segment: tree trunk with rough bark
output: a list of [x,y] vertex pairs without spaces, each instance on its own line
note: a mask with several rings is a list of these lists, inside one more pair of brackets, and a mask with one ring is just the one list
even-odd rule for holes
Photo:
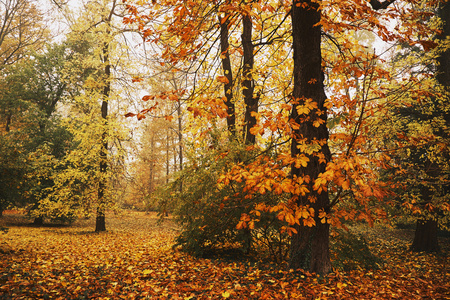
[[12,117],[12,113],[10,112],[8,112],[6,116],[5,132],[10,132],[10,129]]
[[437,235],[438,231],[438,224],[437,220],[433,220],[429,219],[423,220],[419,219],[416,224],[416,228],[414,240],[412,245],[410,249],[415,252],[439,252],[439,248]]
[[258,107],[259,97],[254,95],[254,81],[252,77],[252,74],[254,66],[254,46],[252,42],[252,22],[251,15],[244,15],[242,20],[243,24],[243,31],[241,36],[243,51],[243,80],[242,82],[245,107],[245,112],[244,129],[243,131],[245,143],[251,145],[256,143],[255,135],[249,131],[257,124],[256,116],[252,114],[258,112]]
[[[295,225],[296,233],[291,237],[289,268],[294,269],[302,269],[312,272],[323,274],[330,272],[331,268],[329,249],[329,224],[323,224],[318,217],[319,212],[322,208],[326,212],[330,203],[328,193],[324,191],[319,193],[312,188],[314,181],[320,173],[324,172],[331,155],[328,146],[328,130],[326,126],[327,114],[324,105],[326,98],[323,81],[321,46],[321,27],[317,25],[321,18],[321,12],[317,1],[294,1],[292,8],[292,26],[294,66],[294,84],[291,102],[293,106],[290,117],[299,127],[293,127],[291,150],[292,158],[302,154],[298,147],[300,142],[313,143],[319,140],[321,147],[317,152],[311,154],[303,153],[310,159],[306,167],[296,167],[294,163],[291,167],[291,175],[294,179],[310,177],[310,181],[307,185],[309,192],[305,196],[293,195],[297,197],[296,206],[308,205],[314,209],[316,226],[311,227],[300,225]],[[296,107],[305,103],[307,101],[317,102],[317,108],[306,114],[299,114]],[[324,120],[319,127],[314,126],[313,122],[318,119]],[[316,201],[310,201],[312,197]]]
[[224,92],[226,100],[227,112],[227,125],[228,131],[234,139],[236,132],[236,126],[235,105],[233,101],[233,79],[230,56],[229,53],[229,34],[230,16],[231,15],[227,14],[223,17],[219,17],[220,29],[220,37],[221,57],[223,73],[227,80],[227,83],[224,84]]
[[111,74],[111,66],[109,60],[109,44],[105,43],[103,50],[103,61],[105,62],[104,73],[105,78],[106,82],[102,93],[103,98],[101,106],[101,116],[103,120],[105,128],[102,134],[102,144],[100,152],[100,176],[98,192],[98,203],[96,221],[96,232],[106,231],[106,223],[105,216],[106,208],[105,191],[107,187],[107,180],[106,176],[107,170],[107,155],[108,149],[107,134],[107,130],[108,102],[111,90],[111,84],[110,80]]

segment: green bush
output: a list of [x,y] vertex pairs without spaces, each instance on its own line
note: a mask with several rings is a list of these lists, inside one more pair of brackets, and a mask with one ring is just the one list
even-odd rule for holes
[[[196,256],[204,256],[213,253],[230,251],[236,253],[258,255],[263,255],[277,261],[284,259],[287,252],[287,243],[288,235],[280,233],[280,228],[285,224],[276,217],[276,213],[262,212],[260,216],[252,216],[258,219],[253,228],[235,229],[243,214],[250,215],[256,204],[261,202],[271,206],[280,201],[280,196],[268,192],[263,195],[255,194],[250,197],[245,197],[245,183],[232,181],[228,184],[218,184],[219,177],[237,163],[242,162],[246,163],[251,162],[256,155],[238,143],[228,142],[225,148],[215,145],[201,157],[189,158],[193,163],[185,167],[179,177],[166,190],[166,196],[158,196],[165,199],[163,207],[173,209],[177,220],[182,226],[182,231],[175,244],[183,250]],[[226,148],[227,155],[221,155]],[[181,193],[179,188],[182,183],[183,188]]]
[[[177,217],[177,221],[183,226],[183,230],[177,240],[177,244],[184,250],[197,256],[201,256],[213,250],[225,247],[233,247],[242,248],[244,252],[247,238],[241,231],[235,229],[243,213],[248,212],[252,209],[252,202],[240,197],[230,197],[229,196],[236,193],[233,189],[241,190],[242,186],[232,184],[219,188],[217,182],[219,176],[226,164],[226,160],[215,160],[212,155],[199,162],[186,168],[175,185],[181,180],[183,183],[183,192],[177,194],[178,198],[175,213]],[[227,195],[229,198],[225,201]]]

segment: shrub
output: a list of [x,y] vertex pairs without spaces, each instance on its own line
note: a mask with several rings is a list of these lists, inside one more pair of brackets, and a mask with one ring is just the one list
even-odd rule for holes
[[331,243],[331,249],[333,264],[335,268],[346,271],[359,268],[366,269],[378,269],[380,264],[382,263],[382,260],[371,252],[365,239],[362,235],[355,234],[343,230],[339,230]]
[[[282,226],[286,224],[278,219],[276,212],[262,212],[252,228],[235,229],[244,214],[250,215],[256,204],[261,203],[272,205],[279,203],[282,196],[272,194],[268,192],[263,195],[257,193],[248,198],[244,192],[245,182],[231,181],[227,184],[218,184],[219,176],[229,170],[234,164],[242,162],[247,163],[251,161],[254,154],[244,146],[237,143],[229,142],[225,150],[217,145],[213,145],[205,155],[189,159],[192,163],[184,168],[179,177],[166,190],[166,197],[158,196],[165,199],[163,207],[173,208],[178,222],[182,225],[182,231],[175,244],[183,250],[197,256],[202,256],[227,249],[233,253],[263,255],[279,262],[285,258],[287,253],[287,234],[280,232]],[[179,189],[181,183],[183,187],[181,193]]]

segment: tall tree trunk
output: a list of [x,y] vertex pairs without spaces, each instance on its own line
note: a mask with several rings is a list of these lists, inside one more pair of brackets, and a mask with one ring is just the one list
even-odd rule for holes
[[411,246],[411,250],[417,252],[439,252],[439,248],[437,235],[438,229],[438,224],[437,220],[428,219],[422,220],[423,219],[418,219],[416,224],[416,228],[414,240]]
[[[183,147],[182,143],[183,135],[182,119],[182,115],[181,100],[179,100],[178,99],[176,111],[177,109],[177,117],[178,125],[177,123],[178,129],[177,127],[178,147],[178,157],[179,171],[183,171]],[[179,90],[178,87],[177,81],[174,74],[172,74],[172,81],[174,89],[177,91]],[[179,185],[179,192],[182,192],[183,188],[183,184],[182,180],[180,180]],[[176,165],[176,159],[174,159],[175,168],[175,172],[177,170]],[[174,151],[176,152],[175,148]],[[173,154],[176,155],[176,153]]]
[[223,18],[219,16],[220,30],[220,37],[221,57],[223,73],[227,80],[227,83],[224,84],[224,92],[226,100],[227,112],[227,125],[228,131],[233,138],[236,133],[236,128],[235,121],[236,123],[235,112],[235,105],[233,101],[233,78],[230,58],[229,51],[229,32],[228,27],[230,23],[230,15],[226,14]]
[[[330,203],[327,191],[319,193],[313,189],[314,181],[320,173],[324,172],[331,155],[328,146],[328,130],[326,126],[327,114],[324,105],[326,98],[323,82],[321,47],[321,27],[317,25],[321,17],[321,12],[317,1],[297,1],[293,2],[291,14],[292,18],[293,54],[294,64],[294,84],[292,96],[293,107],[290,116],[291,120],[298,124],[298,128],[294,125],[291,148],[291,154],[293,158],[302,154],[298,147],[300,141],[308,143],[320,142],[321,147],[318,152],[311,154],[304,153],[309,159],[308,165],[304,167],[291,166],[291,175],[294,179],[310,177],[310,181],[306,183],[309,191],[305,196],[295,195],[297,206],[311,205],[315,212],[315,226],[311,227],[300,225],[295,226],[297,233],[292,235],[290,249],[289,267],[293,269],[300,268],[322,274],[328,273],[331,269],[329,249],[329,225],[321,222],[318,217],[318,213],[322,209],[326,211]],[[317,103],[318,108],[313,110],[308,114],[299,114],[296,107],[305,103],[308,98]],[[312,124],[316,119],[322,119],[323,123],[317,127]]]
[[102,92],[103,96],[101,107],[101,116],[103,120],[104,132],[103,130],[102,137],[100,155],[100,176],[98,192],[98,203],[96,221],[96,226],[95,231],[98,232],[102,231],[106,231],[106,222],[105,218],[106,206],[105,192],[107,185],[107,159],[108,161],[107,153],[108,149],[107,134],[107,130],[108,102],[110,96],[111,88],[111,67],[109,59],[109,44],[105,43],[103,50],[103,60],[105,64],[104,70],[105,84]]
[[[446,94],[445,103],[444,107],[450,107],[450,49],[447,47],[446,51],[441,54],[438,59],[438,74],[437,79],[439,83],[445,87]],[[450,35],[450,2],[440,2],[439,14],[442,20],[445,20],[445,25],[444,23],[443,29],[439,38],[442,40],[448,40]],[[442,134],[442,135],[447,142],[447,148],[443,154],[448,164],[450,163],[450,151],[449,147],[450,137],[450,109],[443,109],[442,111],[445,122],[446,128]],[[447,184],[444,186],[443,191],[448,194],[450,191],[450,184],[447,180]]]
[[[242,83],[245,108],[244,125],[243,132],[245,144],[250,145],[254,145],[256,142],[255,135],[250,132],[250,129],[256,125],[256,116],[252,115],[252,112],[258,112],[258,97],[254,97],[254,81],[252,77],[252,74],[254,66],[254,46],[252,42],[252,20],[250,14],[243,14],[242,19],[243,29],[241,37],[243,50],[243,79]],[[244,248],[247,253],[251,252],[252,244],[252,236],[250,228],[243,228],[243,234],[245,243]]]
[[[439,247],[437,235],[438,231],[438,223],[437,219],[428,218],[426,219],[418,219],[416,225],[415,236],[410,249],[413,251],[420,252],[424,251],[429,252],[439,252]],[[446,51],[440,53],[437,58],[437,62],[436,78],[439,84],[443,86],[447,93],[444,100],[447,105],[450,105],[449,97],[450,89],[450,50],[446,48]],[[438,15],[444,22],[441,33],[437,37],[440,41],[444,41],[450,36],[450,3],[446,2],[441,2],[438,11]],[[436,135],[448,141],[449,137],[450,119],[450,112],[447,110],[442,110],[442,118],[445,120],[447,129],[440,127],[435,129]],[[435,179],[442,175],[442,169],[430,162],[424,166],[431,178]],[[432,195],[430,189],[422,186],[421,191],[422,200],[426,202],[431,201]],[[448,148],[441,153],[449,162],[450,154]],[[448,184],[441,189],[444,193],[450,189]]]
[[170,166],[170,135],[169,128],[166,132],[166,184],[170,183],[169,182]]
[[7,112],[6,118],[5,131],[6,132],[10,132],[10,127],[12,118],[12,114],[11,112]]
[[[182,135],[182,116],[181,107],[181,103],[179,100],[177,109],[178,125],[178,133],[177,131],[178,137],[179,159],[179,170],[182,171],[183,169],[183,154]],[[180,181],[179,189],[180,193],[183,191],[183,183],[184,182]]]
[[245,116],[243,133],[246,144],[255,144],[255,135],[249,131],[255,126],[257,121],[255,116],[251,113],[258,111],[258,107],[259,97],[254,97],[254,81],[252,77],[252,73],[254,66],[254,46],[252,42],[252,20],[250,15],[246,14],[242,18],[243,28],[243,32],[241,36],[243,49],[243,82],[242,82],[245,107]]
[[[437,72],[436,76],[437,80],[441,85],[445,87],[446,93],[445,102],[449,108],[450,104],[450,50],[448,47],[444,52],[440,53],[439,57],[437,59],[438,63],[437,68]],[[441,33],[438,37],[442,42],[449,38],[450,34],[450,3],[442,1],[440,4],[438,14],[440,18],[444,21],[444,24]],[[441,133],[441,135],[447,139],[450,139],[448,127],[450,129],[450,110],[443,110],[443,117],[446,123],[447,131]],[[447,148],[447,155],[449,154]]]
[[173,148],[172,146],[173,164],[173,171],[175,174],[178,170],[178,156],[176,142],[176,131],[175,134],[173,132],[171,136],[172,138],[172,142]]
[[154,153],[155,145],[155,135],[153,132],[150,139],[150,156],[149,175],[149,195],[153,193],[155,189],[156,184],[155,181],[155,161],[156,161]]
[[[440,53],[438,59],[437,73],[436,77],[439,83],[443,85],[448,89],[450,86],[450,49],[447,48],[445,52]],[[450,3],[446,2],[441,2],[438,13],[439,17],[444,21],[444,24],[441,33],[438,37],[441,41],[445,41],[445,40],[450,34]]]

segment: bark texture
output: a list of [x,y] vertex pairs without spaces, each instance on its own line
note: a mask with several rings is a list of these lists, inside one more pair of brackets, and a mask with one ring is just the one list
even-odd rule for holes
[[235,136],[236,130],[235,105],[232,100],[233,96],[233,78],[230,58],[229,51],[229,32],[228,27],[230,23],[229,17],[231,16],[227,15],[223,17],[224,18],[219,17],[220,27],[220,39],[221,55],[222,67],[224,75],[227,79],[228,82],[224,84],[224,92],[226,100],[227,112],[227,126],[228,130],[232,136]]
[[[298,129],[294,126],[291,148],[291,153],[294,158],[301,153],[298,147],[300,142],[313,143],[319,141],[321,146],[319,151],[310,155],[306,155],[310,160],[307,166],[298,168],[293,164],[291,168],[291,177],[296,178],[309,178],[308,189],[311,192],[304,196],[298,196],[296,203],[298,206],[309,205],[315,210],[315,216],[316,226],[311,227],[296,225],[297,234],[293,234],[291,241],[289,267],[293,269],[299,268],[322,274],[330,272],[331,268],[329,249],[329,225],[321,223],[317,215],[321,209],[327,210],[330,202],[327,192],[317,193],[312,187],[319,174],[325,171],[326,163],[331,157],[327,142],[328,138],[328,130],[326,126],[327,113],[324,105],[326,98],[324,90],[323,80],[321,46],[321,27],[315,25],[320,21],[321,13],[317,1],[294,1],[292,8],[292,25],[294,65],[294,84],[292,98],[293,108],[290,115],[291,121],[298,125]],[[295,105],[302,105],[308,98],[317,103],[318,108],[307,114],[299,114]],[[313,122],[319,118],[325,121],[318,127],[314,126]],[[309,197],[315,198],[315,202],[311,202]],[[319,158],[326,159],[320,163]]]
[[252,42],[252,20],[250,15],[243,15],[243,31],[241,36],[243,49],[243,80],[242,82],[245,107],[244,134],[244,139],[247,144],[255,144],[256,140],[254,135],[250,131],[257,123],[256,117],[252,113],[258,111],[258,105],[259,99],[254,94],[254,81],[252,77],[252,74],[254,66],[254,46]]
[[429,219],[425,220],[417,220],[415,235],[413,243],[411,246],[411,250],[417,252],[439,252],[439,248],[437,235],[438,229],[438,224],[437,220],[432,220]]
[[105,192],[107,184],[106,172],[107,172],[107,158],[108,147],[106,125],[107,127],[108,105],[108,100],[110,95],[111,89],[110,76],[111,78],[111,66],[109,60],[109,44],[105,43],[103,50],[103,59],[105,63],[104,72],[106,82],[102,92],[103,96],[101,107],[101,116],[103,120],[105,128],[102,134],[102,146],[100,152],[100,176],[98,192],[98,203],[96,221],[96,226],[95,231],[98,232],[102,231],[106,231],[106,224],[105,215],[106,207]]

